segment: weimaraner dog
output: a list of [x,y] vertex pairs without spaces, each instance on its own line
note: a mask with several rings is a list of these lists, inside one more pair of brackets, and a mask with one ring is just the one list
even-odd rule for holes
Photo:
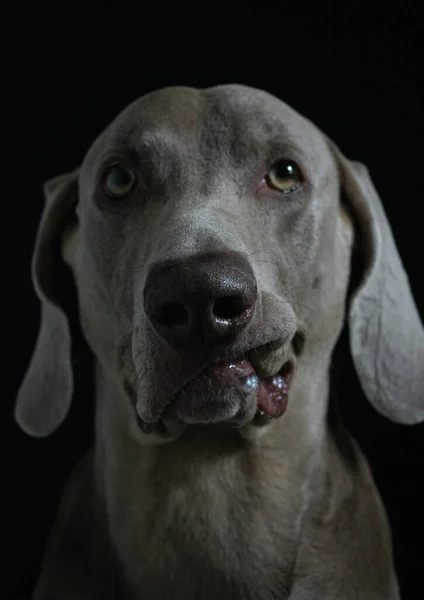
[[[397,423],[412,424],[424,419],[424,331],[382,204],[363,164],[350,161],[310,122],[272,95],[237,84],[201,90],[174,86],[145,96],[128,106],[93,144],[79,169],[45,184],[46,201],[35,245],[32,274],[42,310],[38,342],[17,399],[16,418],[28,435],[49,436],[67,416],[73,393],[72,358],[85,343],[95,356],[96,404],[94,448],[73,473],[60,507],[34,596],[38,600],[243,600],[394,600],[400,597],[394,568],[388,522],[364,455],[345,431],[341,445],[328,420],[331,357],[346,316],[349,322],[351,355],[366,397],[381,414]],[[353,255],[361,268],[352,282]]]

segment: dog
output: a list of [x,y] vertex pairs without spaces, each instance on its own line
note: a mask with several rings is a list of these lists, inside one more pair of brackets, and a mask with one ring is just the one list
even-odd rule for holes
[[[128,106],[94,142],[79,169],[52,179],[43,186],[46,200],[36,240],[32,265],[33,282],[41,305],[41,324],[33,356],[18,393],[15,418],[25,432],[38,437],[49,436],[65,419],[73,396],[72,358],[86,345],[95,357],[95,445],[70,478],[52,531],[34,596],[35,600],[140,600],[397,600],[400,596],[394,568],[389,525],[365,457],[345,429],[341,445],[328,419],[331,356],[346,318],[349,324],[351,357],[366,397],[377,411],[396,423],[415,424],[424,418],[424,332],[384,209],[365,166],[347,159],[333,142],[305,118],[271,94],[239,85],[226,85],[205,89],[172,87],[149,93]],[[353,256],[360,268],[353,282]]]

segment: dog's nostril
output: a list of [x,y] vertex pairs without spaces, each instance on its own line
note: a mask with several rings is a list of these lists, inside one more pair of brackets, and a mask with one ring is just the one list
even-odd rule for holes
[[189,316],[188,312],[185,307],[181,304],[174,303],[165,305],[157,309],[155,316],[158,322],[163,326],[167,328],[174,328],[180,326],[186,325],[189,321]]
[[212,312],[214,316],[220,319],[229,320],[241,315],[245,311],[246,307],[244,302],[242,298],[238,296],[228,296],[230,297],[219,298],[215,303],[213,307]]

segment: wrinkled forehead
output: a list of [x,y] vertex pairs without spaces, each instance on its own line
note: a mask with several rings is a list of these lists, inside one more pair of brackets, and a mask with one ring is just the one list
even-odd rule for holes
[[314,125],[286,104],[266,92],[239,85],[224,85],[201,90],[185,87],[170,87],[143,96],[127,107],[97,139],[87,154],[84,165],[86,169],[95,166],[105,155],[130,149],[145,155],[168,151],[174,155],[184,155],[201,156],[209,160],[219,155],[246,161],[272,147],[303,152],[307,159],[315,163],[328,150],[323,137]]

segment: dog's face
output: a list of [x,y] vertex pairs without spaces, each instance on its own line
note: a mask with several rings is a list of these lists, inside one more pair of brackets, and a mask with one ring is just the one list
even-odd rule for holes
[[203,92],[184,88],[166,89],[143,98],[126,109],[92,146],[81,168],[77,221],[68,228],[63,246],[65,259],[72,268],[78,289],[82,327],[89,344],[107,372],[115,375],[144,432],[151,430],[167,439],[191,424],[263,425],[283,415],[300,362],[307,361],[311,381],[328,358],[342,323],[353,229],[340,204],[337,165],[324,139],[312,125],[281,102],[264,93],[232,85]]
[[[350,162],[312,123],[266,92],[233,85],[202,90],[170,88],[145,96],[127,108],[93,144],[79,170],[52,180],[45,185],[47,201],[40,225],[33,258],[33,281],[42,305],[41,327],[33,357],[18,396],[17,420],[32,435],[48,435],[65,419],[72,397],[71,341],[73,321],[60,288],[60,250],[75,279],[80,326],[103,371],[128,409],[129,427],[141,439],[172,440],[191,425],[212,425],[249,433],[270,430],[262,425],[289,422],[289,414],[298,411],[300,422],[321,422],[325,413],[326,381],[331,353],[343,322],[354,236],[363,267],[348,306],[352,358],[367,397],[384,416],[402,423],[416,423],[424,417],[424,332],[381,201],[363,164]],[[308,393],[310,401],[306,408],[298,398]]]

